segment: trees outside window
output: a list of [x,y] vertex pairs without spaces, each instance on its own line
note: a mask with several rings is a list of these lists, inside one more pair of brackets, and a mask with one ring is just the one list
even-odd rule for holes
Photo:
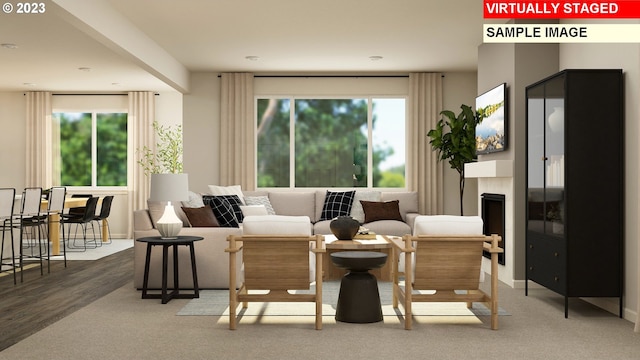
[[54,163],[54,179],[59,179],[59,184],[54,185],[71,186],[127,186],[127,158],[128,154],[127,139],[127,113],[73,112],[58,112],[53,114],[54,128],[53,142],[59,150],[59,155]]
[[384,99],[364,98],[325,99],[305,98],[259,98],[257,102],[257,165],[258,187],[404,187],[405,119],[405,98]]

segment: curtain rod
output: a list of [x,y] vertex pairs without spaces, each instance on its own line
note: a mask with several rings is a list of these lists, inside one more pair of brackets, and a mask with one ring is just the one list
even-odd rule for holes
[[[126,96],[129,94],[127,93],[52,93],[53,96]],[[158,93],[154,93],[155,96],[160,96],[160,94]]]
[[[254,75],[254,78],[408,78],[408,75]],[[217,77],[221,77],[220,73]]]

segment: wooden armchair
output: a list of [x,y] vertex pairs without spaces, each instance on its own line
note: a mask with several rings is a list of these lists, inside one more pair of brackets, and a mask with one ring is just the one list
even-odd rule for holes
[[[233,235],[228,236],[229,247],[225,250],[230,254],[229,262],[230,270],[229,303],[230,318],[229,329],[234,330],[237,324],[237,307],[241,301],[244,308],[248,308],[248,302],[316,302],[315,327],[319,331],[322,327],[322,255],[325,251],[323,235],[273,235],[269,234],[253,235],[246,234],[241,236]],[[244,272],[244,279],[236,290],[236,266],[243,266]],[[308,290],[312,281],[315,281],[315,292],[310,294],[293,294],[287,290]],[[260,294],[253,290],[263,290]]]
[[[401,240],[392,241],[394,250],[393,307],[397,308],[400,301],[404,308],[405,329],[410,330],[412,326],[412,302],[466,302],[469,309],[473,302],[483,302],[491,312],[491,329],[498,329],[498,254],[504,251],[497,246],[501,238],[496,235],[489,236],[481,235],[419,235],[415,236],[405,235]],[[490,294],[486,293],[479,288],[483,250],[491,253],[491,275]],[[404,259],[404,288],[399,284],[400,276],[398,266],[401,255]],[[431,290],[436,292],[427,294],[417,293],[416,290]],[[459,292],[466,289],[466,293]]]

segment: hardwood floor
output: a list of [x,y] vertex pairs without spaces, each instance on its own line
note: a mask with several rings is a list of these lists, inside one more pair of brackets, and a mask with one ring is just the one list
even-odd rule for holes
[[20,284],[20,273],[17,274],[19,284],[13,285],[13,275],[9,273],[3,273],[0,279],[0,352],[36,332],[46,327],[131,281],[133,277],[133,247],[95,261],[68,261],[68,268],[64,267],[64,261],[51,261],[51,273],[47,275],[45,266],[45,273],[41,277],[39,266],[25,270],[24,275],[24,282]]

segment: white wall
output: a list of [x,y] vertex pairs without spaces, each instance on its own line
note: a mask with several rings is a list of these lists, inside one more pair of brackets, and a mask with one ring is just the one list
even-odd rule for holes
[[[581,68],[610,68],[623,69],[625,86],[625,193],[625,221],[624,294],[625,318],[635,322],[638,315],[636,311],[639,298],[638,260],[639,216],[640,197],[639,199],[640,149],[638,143],[640,136],[640,127],[638,123],[640,116],[640,106],[638,100],[640,96],[640,44],[560,44],[560,69]],[[612,312],[617,313],[618,306],[617,299],[592,299],[591,301]]]

